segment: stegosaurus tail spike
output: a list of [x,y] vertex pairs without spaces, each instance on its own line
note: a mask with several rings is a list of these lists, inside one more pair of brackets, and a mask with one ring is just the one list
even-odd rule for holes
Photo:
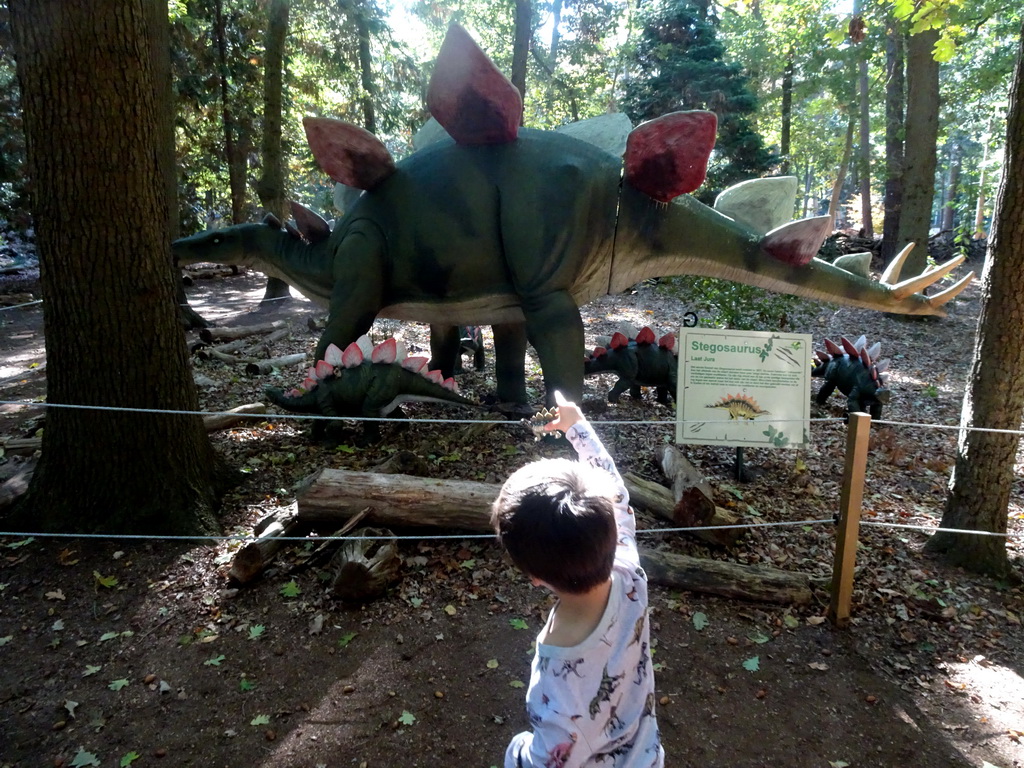
[[611,349],[617,349],[627,347],[629,340],[626,335],[620,332],[615,332],[611,338],[609,345]]
[[843,355],[844,353],[842,348],[826,337],[823,341],[828,354],[834,357]]

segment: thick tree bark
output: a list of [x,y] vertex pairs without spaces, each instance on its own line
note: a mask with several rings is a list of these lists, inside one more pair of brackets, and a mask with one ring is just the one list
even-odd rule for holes
[[225,160],[228,170],[232,212],[232,224],[244,223],[245,213],[246,164],[244,149],[239,139],[236,122],[229,95],[229,71],[226,33],[223,0],[216,0],[215,11],[216,20],[214,32],[220,70],[219,79],[220,84]]
[[[1016,434],[967,431],[967,426],[1019,431],[1024,410],[1024,345],[1015,342],[1024,330],[1024,306],[1019,300],[1024,291],[1024,30],[1022,26],[1016,70],[1011,87],[1003,172],[983,279],[985,297],[981,311],[969,387],[964,397],[957,459],[941,523],[943,528],[1001,533],[1007,532],[1007,513],[1019,440]],[[973,571],[1004,577],[1011,574],[1004,537],[940,532],[927,541],[926,550]]]
[[[150,45],[142,0],[11,0],[9,6],[22,98],[42,286],[47,357],[47,402],[109,408],[199,410],[183,335],[178,324],[170,262],[167,214],[155,148],[158,144]],[[199,416],[53,407],[48,412],[41,458],[18,516],[43,530],[112,531],[178,534],[212,532],[217,462]],[[72,215],[68,212],[103,211],[103,216]]]
[[[175,103],[170,58],[170,39],[167,0],[145,0],[144,9],[150,44],[150,52],[154,84],[158,134],[157,157],[163,182],[169,239],[173,241],[180,235],[177,196],[177,166],[175,160]],[[172,259],[169,263],[175,287],[175,300],[178,306],[180,322],[185,329],[208,327],[208,323],[193,309],[189,307],[179,269]]]
[[927,265],[929,231],[931,224],[934,197],[939,104],[939,66],[933,56],[933,49],[939,35],[938,30],[930,30],[909,36],[906,46],[906,65],[907,99],[905,121],[905,159],[903,182],[903,195],[898,242],[899,249],[910,243],[917,244],[903,267],[902,278],[908,278],[922,273]]
[[[285,44],[287,35],[290,0],[271,0],[268,10],[268,22],[264,50],[264,105],[262,129],[262,173],[256,185],[257,195],[265,211],[273,214],[282,222],[288,218],[287,204],[288,200],[282,144],[282,112]],[[261,306],[272,308],[291,295],[289,285],[279,278],[269,277]]]
[[886,175],[884,197],[883,236],[879,253],[886,264],[898,253],[900,216],[903,192],[904,140],[904,91],[905,87],[903,35],[896,20],[890,16],[887,29],[886,62],[887,69],[885,107],[886,118],[885,131],[886,161]]

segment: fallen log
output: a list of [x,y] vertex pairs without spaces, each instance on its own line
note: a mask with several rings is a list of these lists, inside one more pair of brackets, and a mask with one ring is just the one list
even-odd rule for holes
[[228,341],[256,335],[270,334],[274,331],[287,327],[287,321],[278,320],[262,324],[231,327],[213,327],[200,330],[199,336],[204,342],[211,343],[218,341]]
[[785,571],[762,565],[747,565],[692,557],[666,552],[641,549],[641,563],[651,582],[664,586],[736,599],[801,605],[810,603],[813,597],[811,577],[806,574]]
[[266,375],[271,373],[276,369],[297,365],[303,363],[307,357],[305,353],[296,353],[280,357],[263,360],[254,360],[246,363],[245,370],[248,375]]
[[712,512],[702,520],[696,520],[689,516],[688,511],[692,506],[674,502],[671,492],[659,484],[645,479],[628,472],[623,476],[630,498],[630,503],[636,508],[645,510],[678,526],[698,529],[685,532],[715,546],[733,547],[743,530],[739,528],[715,528],[708,530],[698,530],[703,526],[718,526],[735,525],[739,522],[739,518],[723,508],[712,505]]
[[[271,333],[253,344],[243,345],[244,349],[243,356],[254,357],[265,357],[269,355],[271,345],[289,336],[290,330],[287,328],[281,328]],[[238,341],[245,341],[244,339]]]
[[297,494],[299,520],[314,527],[335,525],[367,507],[373,507],[368,520],[374,525],[386,527],[439,527],[470,530],[490,530],[489,510],[498,490],[496,485],[473,481],[432,479],[400,474],[382,474],[325,468],[308,477]]
[[222,414],[214,414],[203,417],[204,426],[207,431],[215,431],[227,428],[243,421],[253,421],[245,418],[245,414],[266,414],[266,407],[264,403],[256,402],[240,405]]
[[[431,527],[479,532],[491,532],[490,507],[499,489],[497,485],[472,481],[431,479],[324,468],[307,478],[297,494],[297,520],[313,527],[339,524],[368,508],[366,522],[379,527],[398,528]],[[811,599],[810,578],[803,574],[786,572],[766,566],[749,566],[695,558],[682,558],[641,548],[641,559],[651,562],[655,576],[650,575],[652,583],[690,590],[756,601],[789,602],[806,602]]]
[[287,542],[281,538],[295,536],[300,524],[293,509],[283,513],[275,513],[260,520],[255,529],[258,538],[242,547],[236,554],[228,573],[229,577],[241,584],[249,583],[262,573],[276,554]]
[[31,455],[36,451],[40,449],[42,441],[42,437],[32,437],[30,438],[13,438],[6,440],[3,444],[4,452],[9,455]]
[[[257,402],[238,406],[226,412],[204,416],[203,421],[205,429],[210,432],[224,429],[246,420],[244,414],[261,414],[266,413],[266,404]],[[33,437],[31,438],[12,438],[2,443],[5,453],[12,455],[30,455],[41,448],[42,442],[42,437]]]

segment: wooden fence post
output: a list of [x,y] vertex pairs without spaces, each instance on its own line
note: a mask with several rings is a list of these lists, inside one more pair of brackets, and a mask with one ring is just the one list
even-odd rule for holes
[[849,426],[846,448],[846,455],[840,501],[840,516],[837,534],[831,590],[831,600],[827,615],[830,621],[836,626],[842,628],[848,625],[850,618],[850,608],[853,590],[854,571],[868,447],[869,443],[871,417],[864,412],[849,413]]

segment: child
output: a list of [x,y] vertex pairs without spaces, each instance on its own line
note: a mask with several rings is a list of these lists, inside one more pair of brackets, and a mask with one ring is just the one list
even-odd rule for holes
[[504,768],[575,768],[580,765],[613,768],[660,768],[665,763],[655,716],[653,672],[650,655],[646,576],[640,567],[635,538],[635,523],[622,480],[611,458],[576,405],[556,394],[557,418],[544,429],[563,431],[582,461],[544,459],[525,466],[508,477],[492,507],[492,520],[501,543],[534,585],[548,587],[558,599],[537,639],[526,708],[533,731],[515,735],[506,751]]

